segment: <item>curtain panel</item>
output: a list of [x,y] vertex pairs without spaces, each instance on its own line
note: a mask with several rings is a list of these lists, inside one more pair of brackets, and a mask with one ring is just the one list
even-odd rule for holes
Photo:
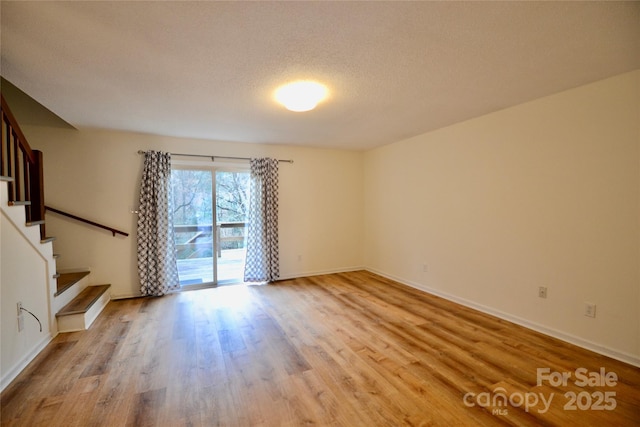
[[247,247],[244,276],[244,282],[267,282],[279,279],[278,215],[278,160],[269,158],[250,159],[250,198],[247,239]]
[[170,178],[171,174],[171,153],[147,151],[144,158],[144,166],[140,189],[137,229],[137,242],[138,270],[141,286],[141,295],[146,296],[160,296],[180,288],[175,252],[173,224],[173,215]]

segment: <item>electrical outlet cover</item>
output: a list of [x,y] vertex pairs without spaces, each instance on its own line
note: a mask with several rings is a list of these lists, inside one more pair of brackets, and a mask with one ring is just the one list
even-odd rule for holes
[[584,314],[585,316],[595,318],[596,316],[596,304],[589,303],[585,303],[584,312]]

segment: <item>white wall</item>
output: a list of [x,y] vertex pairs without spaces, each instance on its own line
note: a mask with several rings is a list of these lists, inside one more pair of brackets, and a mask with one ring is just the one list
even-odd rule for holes
[[[48,303],[49,282],[52,274],[50,265],[54,264],[51,255],[51,248],[40,244],[38,227],[26,228],[24,210],[23,206],[7,207],[8,200],[5,182],[0,182],[0,252],[1,252],[0,263],[0,390],[4,389],[52,338],[53,331]],[[18,330],[17,302],[22,302],[23,307],[38,317],[42,325],[42,332],[37,321],[28,314],[23,311],[24,325],[22,331]]]
[[[364,248],[365,265],[372,270],[431,291],[632,362],[640,364],[640,70],[510,108],[367,152],[365,158]],[[584,302],[597,303],[597,318],[588,318],[583,315]],[[538,286],[548,286],[548,299],[537,298]]]
[[63,256],[58,261],[58,269],[91,268],[92,283],[111,283],[114,298],[139,295],[136,256],[136,216],[129,212],[136,206],[143,159],[136,151],[152,149],[183,153],[241,156],[268,156],[295,160],[293,164],[280,163],[280,232],[281,278],[362,268],[362,154],[355,152],[269,145],[261,145],[185,139],[122,132],[93,130],[69,130],[46,127],[25,126],[24,131],[32,147],[43,151],[45,167],[45,198],[47,204],[130,233],[129,237],[113,237],[110,233],[47,213],[47,234],[56,236],[55,251]]
[[[640,70],[507,109],[363,153],[343,151],[191,140],[121,132],[25,127],[31,145],[44,151],[47,203],[129,231],[133,236],[124,239],[49,215],[48,233],[56,236],[61,268],[91,267],[95,283],[113,283],[113,296],[122,297],[138,294],[135,252],[135,217],[129,213],[136,203],[142,161],[136,150],[157,149],[179,152],[240,156],[267,156],[295,159],[295,164],[281,166],[281,272],[284,277],[351,269],[363,265],[373,271],[627,361],[640,365]],[[597,304],[597,318],[582,316],[585,301]],[[538,286],[548,286],[548,299],[537,298]]]

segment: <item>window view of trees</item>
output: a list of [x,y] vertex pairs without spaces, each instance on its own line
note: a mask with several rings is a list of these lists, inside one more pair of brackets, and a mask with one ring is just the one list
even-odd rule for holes
[[192,170],[173,170],[171,180],[173,192],[174,218],[174,225],[181,225],[212,224],[212,175],[211,171]]
[[[196,170],[172,170],[172,184],[174,200],[174,225],[212,224],[212,209],[212,171]],[[216,172],[216,200],[217,222],[245,222],[247,217],[249,194],[249,174],[245,172]]]
[[216,225],[223,223],[244,223],[232,228],[220,228],[220,250],[244,248],[245,229],[242,225],[246,222],[249,202],[249,173],[216,171],[216,211],[217,221],[213,221],[213,210],[212,171],[202,170],[173,169],[171,179],[173,195],[174,225],[177,254],[178,259],[206,258],[213,256],[213,242]]
[[216,205],[218,222],[245,222],[247,217],[249,198],[249,174],[245,172],[216,172],[216,192],[217,196]]
[[242,223],[242,225],[237,227],[220,229],[220,246],[222,250],[231,249],[239,249],[245,247],[246,228],[244,226],[248,218],[249,196],[249,185],[250,175],[246,172],[224,172],[218,171],[216,174],[216,204],[217,220],[218,224],[223,223]]

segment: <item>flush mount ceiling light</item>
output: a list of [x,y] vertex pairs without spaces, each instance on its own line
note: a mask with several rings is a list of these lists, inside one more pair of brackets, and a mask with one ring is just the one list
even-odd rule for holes
[[288,110],[298,112],[308,111],[314,109],[320,102],[326,98],[328,91],[324,85],[313,81],[297,81],[279,87],[275,92],[275,99],[280,103],[285,106]]

